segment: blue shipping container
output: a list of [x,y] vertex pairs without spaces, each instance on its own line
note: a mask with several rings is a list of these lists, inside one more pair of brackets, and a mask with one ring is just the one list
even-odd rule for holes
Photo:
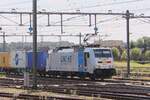
[[[46,52],[38,52],[37,55],[37,64],[36,68],[38,71],[42,71],[46,69],[46,62],[48,55],[48,53]],[[27,61],[27,68],[32,69],[33,63],[33,52],[28,52],[26,53]]]

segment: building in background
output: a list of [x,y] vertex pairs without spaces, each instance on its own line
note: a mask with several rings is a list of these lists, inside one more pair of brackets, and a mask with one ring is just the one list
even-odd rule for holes
[[105,40],[103,41],[95,41],[94,44],[99,45],[103,47],[110,47],[110,48],[114,47],[121,48],[125,48],[126,46],[126,44],[121,40]]

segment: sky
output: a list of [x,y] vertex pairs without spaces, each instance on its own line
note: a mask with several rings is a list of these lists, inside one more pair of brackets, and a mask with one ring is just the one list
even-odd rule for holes
[[[127,9],[128,10],[136,15],[144,14],[146,16],[150,16],[150,0],[38,0],[38,11],[57,12],[74,12],[78,11],[83,12],[102,12],[106,13],[110,10],[115,13],[125,13]],[[96,40],[102,39],[105,40],[122,40],[126,43],[126,20],[120,16],[97,16],[97,19],[98,35],[101,35],[90,39],[89,41],[92,42]],[[0,26],[7,35],[14,34],[28,35],[29,29],[28,31],[29,25],[29,20],[28,16],[23,16],[23,22],[28,26],[18,26],[19,21],[19,17],[16,15],[0,15]],[[89,27],[88,24],[88,16],[64,16],[64,20],[66,19],[73,18],[70,20],[62,22],[66,25],[73,25],[68,27],[64,26],[64,34],[78,34],[80,33],[85,34],[90,33],[94,33],[94,26]],[[131,39],[131,40],[135,40],[144,36],[150,36],[150,19],[131,19],[130,22],[130,33],[133,33],[130,35]],[[6,0],[2,2],[0,2],[0,11],[12,11],[13,8],[17,11],[32,11],[32,0]],[[59,26],[55,27],[52,26],[48,27],[46,26],[47,22],[47,18],[48,17],[39,15],[38,18],[38,34],[42,35],[47,34],[60,34],[60,28]],[[10,42],[27,41],[31,42],[32,41],[32,37],[25,38],[23,37],[7,37],[5,42]],[[51,24],[60,25],[60,16],[52,16],[50,17],[51,21],[50,22]],[[78,43],[78,37],[63,37],[62,40],[71,42]],[[44,37],[44,41],[59,41],[59,37]],[[92,24],[94,23],[94,19],[92,16]],[[42,41],[42,38],[38,38],[39,41]],[[2,42],[2,38],[1,37],[0,42]]]

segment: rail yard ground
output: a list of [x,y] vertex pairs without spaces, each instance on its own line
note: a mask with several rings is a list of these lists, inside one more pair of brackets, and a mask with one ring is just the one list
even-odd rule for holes
[[[3,97],[21,99],[28,99],[45,100],[53,99],[58,100],[56,99],[63,100],[61,99],[70,100],[103,100],[112,99],[131,100],[149,100],[150,98],[150,82],[148,81],[127,80],[118,80],[110,79],[103,81],[98,80],[94,81],[88,80],[72,79],[52,78],[43,78],[45,77],[38,78],[38,89],[36,90],[32,90],[32,88],[24,88],[23,85],[23,79],[24,78],[16,76],[18,77],[11,76],[13,77],[4,77],[0,78],[0,96]],[[32,82],[32,77],[30,82],[31,84]]]
[[[73,79],[66,79],[58,77],[59,78],[51,78],[39,77],[38,80],[38,88],[39,89],[35,90],[29,87],[30,88],[24,88],[23,83],[23,76],[9,75],[4,74],[6,73],[0,73],[0,99],[3,100],[12,100],[9,98],[13,98],[16,100],[32,99],[39,100],[52,100],[50,99],[59,100],[63,100],[61,99],[70,100],[109,100],[113,99],[130,100],[149,100],[150,98],[150,73],[149,75],[150,64],[139,64],[135,62],[131,61],[131,74],[130,78],[126,78],[124,74],[125,72],[126,74],[126,62],[115,62],[115,64],[117,71],[117,76],[114,76],[113,79],[107,79],[103,81],[99,80],[92,81],[88,79],[81,80],[77,78]],[[32,84],[32,77],[30,80],[30,84]]]
[[74,95],[70,95],[58,93],[49,92],[45,92],[41,90],[35,90],[37,91],[33,90],[20,89],[14,88],[6,88],[0,87],[0,97],[1,95],[0,99],[8,99],[12,98],[16,99],[15,98],[20,100],[21,98],[21,100],[24,99],[39,100],[37,99],[43,100],[47,100],[48,98],[51,99],[58,100],[56,99],[62,100],[60,99],[73,100],[80,100],[89,99],[87,100],[94,99],[99,99],[95,97],[92,97],[80,96]]

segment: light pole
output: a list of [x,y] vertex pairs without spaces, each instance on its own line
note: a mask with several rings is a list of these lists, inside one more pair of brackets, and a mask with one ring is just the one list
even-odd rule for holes
[[37,71],[36,69],[37,65],[37,0],[33,0],[33,70],[32,68],[33,74],[33,88],[36,89],[37,87],[37,81],[36,77]]
[[130,42],[130,37],[129,24],[130,14],[128,9],[126,12],[126,23],[127,27],[126,25],[127,29],[127,76],[129,79],[130,75],[130,44],[129,40]]

